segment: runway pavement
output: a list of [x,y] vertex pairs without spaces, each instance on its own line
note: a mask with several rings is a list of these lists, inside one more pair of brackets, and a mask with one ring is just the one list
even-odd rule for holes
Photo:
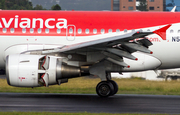
[[144,95],[117,95],[113,97],[107,98],[101,98],[96,95],[91,95],[59,94],[31,94],[25,93],[27,94],[11,93],[0,93],[0,111],[40,111],[61,112],[84,112],[101,113],[99,112],[108,113],[169,113],[171,114],[176,113],[180,113],[180,96],[164,96]]
[[0,79],[6,79],[6,76],[4,75],[0,75]]

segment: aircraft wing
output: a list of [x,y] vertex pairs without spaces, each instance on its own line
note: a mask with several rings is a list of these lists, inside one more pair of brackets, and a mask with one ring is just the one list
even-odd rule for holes
[[[64,46],[64,47],[58,50],[54,51],[44,51],[43,54],[54,53],[63,53],[61,52],[68,53],[73,53],[89,51],[105,50],[114,46],[117,45],[121,44],[123,47],[134,45],[135,49],[134,47],[134,51],[137,51],[138,48],[140,51],[141,47],[143,49],[153,44],[147,39],[143,37],[154,33],[150,32],[133,32],[122,35],[118,35],[113,37],[109,37],[101,39],[99,39],[92,41],[76,44]],[[131,42],[134,40],[138,38],[143,38],[145,39],[141,39],[137,41],[139,42]],[[131,48],[125,48],[131,50],[130,52],[133,51],[133,50],[132,46]],[[127,44],[128,43],[130,44]]]
[[[152,45],[152,44],[149,40],[144,37],[151,34],[156,34],[160,36],[163,40],[166,40],[166,31],[170,26],[171,28],[171,24],[170,24],[152,32],[144,32],[136,31],[128,33],[121,35],[99,39],[92,41],[70,45],[65,46],[60,49],[49,51],[50,50],[41,52],[46,55],[46,54],[55,53],[63,53],[61,52],[68,53],[72,53],[85,52],[96,51],[98,50],[103,51],[107,51],[117,55],[120,54],[125,54],[120,56],[123,57],[129,57],[130,53],[132,53],[136,51],[138,51],[146,53],[152,53],[149,49],[148,51],[148,46]],[[134,60],[134,56],[130,56],[132,60],[132,57],[133,57]],[[117,50],[118,49],[120,50]]]

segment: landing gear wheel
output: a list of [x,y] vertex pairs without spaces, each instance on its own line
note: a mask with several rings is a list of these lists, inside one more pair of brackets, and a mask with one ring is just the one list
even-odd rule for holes
[[100,82],[97,86],[96,89],[97,94],[101,97],[106,97],[111,96],[114,92],[114,87],[112,83],[108,81],[104,81]]
[[113,84],[114,90],[114,91],[111,95],[111,96],[115,95],[118,91],[118,85],[115,81],[111,80],[108,81],[111,82],[112,86]]

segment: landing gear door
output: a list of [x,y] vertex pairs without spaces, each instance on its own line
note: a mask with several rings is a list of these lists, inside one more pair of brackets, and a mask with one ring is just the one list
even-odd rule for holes
[[76,32],[76,27],[73,25],[68,25],[67,28],[66,33],[66,37],[68,41],[71,41],[75,40]]

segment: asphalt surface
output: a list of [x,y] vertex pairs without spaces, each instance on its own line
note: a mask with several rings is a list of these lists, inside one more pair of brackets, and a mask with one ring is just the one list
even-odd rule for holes
[[6,76],[4,75],[0,75],[0,79],[6,79]]
[[180,96],[163,96],[143,95],[117,95],[113,97],[105,98],[101,98],[96,95],[86,95],[64,94],[31,94],[25,93],[27,94],[11,93],[0,93],[0,111],[36,111],[63,112],[82,112],[101,113],[99,112],[108,113],[166,113],[173,114],[180,113]]

